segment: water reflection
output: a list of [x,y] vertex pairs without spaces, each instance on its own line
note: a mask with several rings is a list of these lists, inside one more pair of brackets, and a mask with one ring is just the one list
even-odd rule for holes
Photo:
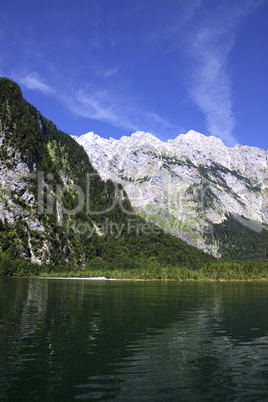
[[[268,348],[267,321],[265,313],[267,306],[267,294],[262,301],[266,303],[261,309],[264,315],[258,318],[260,323],[264,324],[264,331],[259,328],[250,328],[253,322],[247,318],[252,316],[252,310],[257,300],[242,298],[235,293],[236,306],[229,298],[226,306],[226,288],[223,294],[216,293],[203,304],[201,308],[179,313],[179,319],[167,328],[162,329],[153,334],[147,330],[144,337],[126,347],[128,355],[117,362],[109,364],[113,371],[113,376],[92,376],[88,378],[88,384],[75,386],[88,392],[76,395],[74,399],[117,400],[175,400],[198,400],[211,401],[220,400],[225,401],[232,400],[255,401],[266,400],[268,392]],[[246,316],[240,317],[238,330],[236,326],[237,322],[232,321],[241,310],[247,312]],[[240,334],[237,338],[232,337],[233,332]],[[228,289],[228,296],[233,293],[233,289]],[[245,343],[241,338],[249,337]],[[229,313],[232,304],[232,314]],[[252,331],[250,337],[247,331]],[[259,336],[262,332],[266,336]],[[241,323],[244,330],[240,327]]]
[[72,399],[97,400],[163,400],[250,401],[265,400],[268,393],[268,345],[267,298],[268,284],[262,283],[168,283],[144,282],[138,283],[41,280],[0,279],[0,399],[21,400],[68,400]]

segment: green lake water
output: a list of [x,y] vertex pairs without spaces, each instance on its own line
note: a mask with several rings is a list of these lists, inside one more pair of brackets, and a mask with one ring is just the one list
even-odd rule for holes
[[137,401],[268,401],[268,282],[222,282],[218,283],[168,282],[139,282],[0,278],[0,401],[58,401],[81,400],[104,401],[108,400]]

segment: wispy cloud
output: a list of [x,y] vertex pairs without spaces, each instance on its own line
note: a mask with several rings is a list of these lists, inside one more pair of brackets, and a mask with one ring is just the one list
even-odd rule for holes
[[208,127],[210,134],[219,137],[228,145],[234,145],[237,141],[233,135],[233,131],[235,126],[235,118],[233,110],[232,87],[232,82],[230,73],[228,70],[228,60],[232,49],[236,41],[236,34],[242,18],[252,12],[254,8],[262,4],[265,0],[256,1],[248,0],[241,2],[235,2],[219,3],[210,15],[210,19],[204,18],[194,27],[188,38],[188,51],[191,57],[192,61],[190,68],[190,72],[191,79],[189,85],[189,92],[193,100],[204,114],[206,118]]
[[100,69],[97,71],[97,75],[104,78],[108,78],[118,73],[118,71],[119,71],[117,67],[113,67],[115,68],[105,69]]
[[99,22],[95,22],[93,25],[92,30],[93,28],[93,33],[90,41],[92,46],[97,49],[101,49],[102,45],[101,43],[99,31]]
[[145,35],[142,36],[142,41],[147,48],[152,48],[156,47],[158,49],[159,42],[165,42],[163,53],[165,55],[179,49],[184,41],[184,35],[179,35],[187,26],[198,11],[202,6],[204,0],[192,0],[187,2],[184,0],[176,0],[178,1],[173,3],[173,7],[168,6],[165,13],[162,12],[162,8],[160,8],[161,15],[157,23],[152,25],[153,26],[148,25],[148,30]]
[[[226,69],[229,53],[234,43],[234,39],[232,33],[224,29],[220,33],[218,28],[201,28],[194,36],[191,47],[192,55],[195,61],[195,68],[192,68],[191,81],[189,88],[189,92],[195,102],[206,117],[209,132],[213,135],[219,137],[229,145],[234,145],[236,141],[232,134],[235,124],[235,118],[233,113],[232,92],[232,86],[230,77]],[[219,41],[223,41],[222,45]]]
[[182,126],[174,125],[166,119],[156,113],[144,112],[139,112],[140,120],[140,130],[149,132],[160,138],[161,140],[165,141],[172,138],[180,133],[186,132]]
[[46,95],[59,101],[73,114],[81,117],[100,121],[108,123],[115,127],[119,127],[128,131],[147,131],[160,137],[165,141],[168,135],[173,136],[184,131],[181,127],[175,127],[166,119],[154,112],[147,111],[143,109],[127,94],[123,95],[116,87],[116,90],[106,89],[105,85],[92,84],[78,89],[74,86],[68,85],[64,90],[56,85],[47,84],[41,76],[37,72],[32,72],[22,76],[16,76],[16,81],[25,86],[26,88],[39,91]]
[[115,99],[114,95],[110,91],[106,90],[92,90],[88,91],[81,89],[76,92],[75,98],[69,104],[69,106],[74,113],[90,119],[93,119],[107,122],[115,126],[134,130],[136,129],[135,124],[129,119],[126,111],[118,99]]
[[31,89],[37,90],[47,95],[56,95],[56,93],[54,89],[43,81],[39,74],[35,72],[33,72],[23,76],[17,77],[18,82],[25,86],[26,88]]
[[109,91],[100,91],[92,92],[81,90],[79,90],[76,95],[75,101],[72,100],[71,105],[69,104],[73,112],[87,118],[94,119],[107,122],[114,126],[123,128],[129,130],[136,131],[140,130],[145,131],[149,131],[153,134],[163,135],[165,133],[172,131],[172,134],[177,133],[177,129],[165,119],[155,113],[151,113],[140,109],[137,105],[133,105],[130,100],[126,101],[124,97],[120,98]]

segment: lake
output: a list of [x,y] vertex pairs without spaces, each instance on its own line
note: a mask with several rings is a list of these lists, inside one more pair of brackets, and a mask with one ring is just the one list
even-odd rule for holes
[[41,401],[57,401],[80,400],[105,401],[114,400],[131,401],[268,401],[268,282],[156,282],[100,281],[78,280],[0,278],[0,400]]

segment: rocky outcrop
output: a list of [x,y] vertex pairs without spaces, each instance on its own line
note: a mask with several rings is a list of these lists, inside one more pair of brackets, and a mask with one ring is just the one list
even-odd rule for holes
[[[35,214],[35,209],[31,209],[36,206],[36,200],[30,189],[30,182],[33,172],[25,162],[21,158],[20,152],[9,146],[2,145],[4,136],[0,134],[1,150],[5,150],[6,158],[1,160],[0,161],[0,218],[1,222],[6,222],[12,226],[19,220],[23,220],[24,224],[24,235],[26,242],[23,247],[21,244],[21,256],[25,258],[30,258],[32,262],[40,263],[44,258],[44,254],[47,254],[47,244],[43,245],[43,249],[37,249],[32,246],[31,237],[36,234],[38,235],[44,233],[45,229],[43,225]],[[36,169],[33,164],[33,169]],[[45,260],[48,260],[46,256]]]

